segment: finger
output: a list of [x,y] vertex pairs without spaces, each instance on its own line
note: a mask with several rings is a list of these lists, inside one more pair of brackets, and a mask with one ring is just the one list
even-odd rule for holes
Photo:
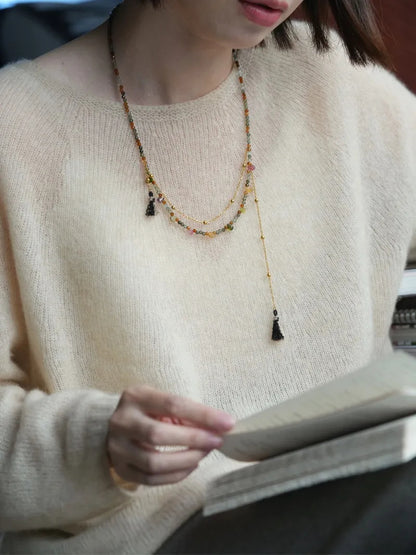
[[147,444],[151,447],[170,446],[181,446],[197,450],[208,451],[220,447],[223,442],[223,438],[209,431],[203,429],[186,426],[182,426],[161,422],[142,414],[136,415],[136,425],[131,427],[129,436],[135,443],[140,445]]
[[208,453],[208,451],[187,449],[173,452],[160,451],[149,446],[145,445],[137,445],[123,438],[111,443],[111,459],[116,465],[125,464],[130,464],[136,467],[141,471],[151,474],[185,471],[190,468],[194,468]]
[[140,406],[141,410],[152,416],[167,416],[175,419],[186,420],[194,425],[220,433],[228,431],[234,426],[235,422],[234,418],[227,413],[204,405],[196,402],[190,399],[170,394],[156,390],[147,386],[141,386],[141,387],[129,389],[135,397]]
[[180,471],[163,474],[148,474],[141,471],[132,465],[128,465],[128,464],[117,470],[118,475],[126,481],[150,486],[154,486],[172,484],[181,481],[191,474],[195,468],[189,469],[185,471]]
[[126,456],[126,461],[136,467],[141,471],[147,474],[164,474],[183,471],[196,468],[201,460],[206,456],[207,452],[199,450],[185,450],[174,452],[162,452],[155,450],[150,451],[136,448],[136,452],[130,451]]
[[197,428],[164,423],[158,421],[145,415],[141,411],[131,406],[120,414],[115,414],[111,419],[109,425],[108,443],[110,452],[121,441],[126,440],[134,442],[140,445],[147,444],[152,448],[163,446],[181,446],[193,449],[208,451],[220,447],[223,442],[223,438],[209,431]]

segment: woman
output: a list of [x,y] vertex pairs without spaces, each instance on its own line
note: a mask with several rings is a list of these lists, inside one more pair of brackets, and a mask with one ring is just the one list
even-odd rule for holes
[[[102,27],[32,62],[23,61],[3,69],[0,76],[1,212],[1,358],[0,529],[5,530],[5,553],[152,553],[200,508],[207,481],[238,466],[215,451],[236,420],[361,366],[391,350],[388,332],[396,295],[415,227],[415,99],[389,72],[368,62],[387,63],[367,2],[304,1],[315,27],[315,46],[304,24],[295,24],[297,37],[290,39],[289,18],[302,1],[171,0],[158,7],[156,2],[127,0]],[[324,16],[327,5],[332,5],[343,39],[325,33]],[[174,452],[162,448],[178,444],[186,449]],[[269,36],[275,30],[278,46]]]

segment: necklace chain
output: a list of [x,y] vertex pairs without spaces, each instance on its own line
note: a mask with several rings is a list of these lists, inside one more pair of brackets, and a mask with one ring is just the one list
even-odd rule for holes
[[[233,51],[233,61],[238,73],[244,109],[246,137],[247,145],[238,183],[235,189],[233,196],[221,213],[209,220],[200,220],[186,214],[175,206],[161,190],[149,168],[148,162],[131,113],[124,87],[121,81],[120,73],[118,69],[112,38],[112,27],[114,14],[117,8],[115,8],[110,15],[108,22],[107,31],[108,44],[114,73],[121,98],[139,153],[145,176],[145,181],[148,187],[149,201],[146,216],[154,216],[154,207],[156,200],[169,214],[170,220],[182,227],[192,235],[201,235],[212,238],[226,231],[232,231],[236,222],[245,211],[247,201],[250,194],[254,192],[254,198],[268,281],[273,308],[273,325],[272,340],[279,340],[284,338],[279,326],[279,319],[275,299],[271,274],[259,204],[259,200],[256,189],[254,175],[255,167],[252,162],[251,136],[250,129],[250,117],[246,92],[237,51]],[[223,227],[210,231],[194,228],[183,221],[178,217],[181,216],[190,222],[206,225],[214,222],[220,218],[234,205],[243,180],[245,175],[245,184],[240,204],[233,218]]]
[[166,200],[168,205],[172,206],[172,209],[178,214],[182,216],[186,219],[193,222],[200,224],[207,225],[213,223],[219,219],[233,206],[236,201],[237,195],[240,190],[243,179],[246,172],[246,167],[247,163],[245,162],[241,167],[240,175],[238,183],[234,191],[232,198],[228,202],[225,208],[217,215],[209,219],[200,220],[187,214],[172,203],[169,199],[166,194],[162,193],[162,195]]

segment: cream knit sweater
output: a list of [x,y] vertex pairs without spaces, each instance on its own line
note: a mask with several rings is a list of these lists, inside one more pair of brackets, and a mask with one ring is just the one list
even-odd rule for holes
[[[298,25],[301,38],[294,51],[284,52],[272,47],[242,53],[241,59],[251,113],[253,154],[265,233],[285,341],[271,342],[272,313],[253,199],[234,230],[211,240],[187,235],[162,213],[151,219],[144,217],[147,198],[135,145],[120,104],[81,94],[52,80],[32,62],[22,61],[0,71],[0,530],[7,531],[2,549],[7,553],[150,553],[187,518],[201,506],[207,480],[238,465],[213,452],[189,478],[175,486],[141,487],[132,495],[116,487],[111,480],[104,455],[107,424],[122,390],[131,384],[146,384],[183,395],[243,417],[358,367],[390,350],[388,330],[400,280],[416,225],[416,101],[392,75],[378,68],[352,68],[339,44],[328,56],[316,55],[302,25]],[[245,133],[239,86],[235,70],[217,89],[197,100],[171,106],[134,106],[132,110],[151,166],[167,194],[186,212],[202,219],[221,211],[235,188],[244,153]]]

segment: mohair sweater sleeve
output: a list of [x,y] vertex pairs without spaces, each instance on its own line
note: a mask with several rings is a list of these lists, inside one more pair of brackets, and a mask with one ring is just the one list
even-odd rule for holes
[[[34,90],[33,96],[26,91],[27,107],[20,103],[13,104],[13,80],[5,76],[0,81],[0,96],[2,100],[0,111],[0,531],[66,527],[115,507],[127,499],[126,494],[114,485],[106,462],[105,447],[108,421],[118,402],[118,395],[91,389],[59,392],[59,386],[48,383],[46,375],[36,359],[36,342],[32,333],[36,322],[36,299],[28,296],[25,280],[32,279],[25,276],[25,265],[31,255],[39,266],[46,262],[39,257],[36,237],[32,237],[26,250],[15,238],[31,217],[45,217],[35,213],[36,208],[26,198],[26,192],[17,178],[10,179],[12,175],[31,176],[26,170],[33,161],[27,158],[36,137],[24,136],[21,119],[30,120],[30,104],[37,115],[44,116],[45,129],[43,150],[45,159],[38,160],[41,168],[50,156],[46,137],[57,146],[54,154],[65,151],[59,148],[59,141],[66,142],[60,134],[55,112],[51,114],[57,130],[56,136],[48,131],[48,106],[42,111],[40,103],[44,102]],[[49,163],[59,167],[59,160],[54,159]],[[28,183],[28,190],[34,188],[34,183]],[[16,212],[22,215],[16,221]],[[16,208],[11,209],[12,200]]]
[[[387,203],[387,208],[395,212],[397,219],[401,218],[400,203],[404,200],[409,207],[413,214],[413,229],[408,247],[407,262],[416,263],[416,96],[410,91],[391,73],[376,65],[366,67],[354,66],[351,70],[353,74],[353,81],[359,92],[357,98],[365,125],[371,125],[372,135],[371,141],[364,145],[370,154],[374,151],[374,156],[370,163],[378,159],[378,145],[384,143],[385,147],[384,160],[379,164],[381,169],[383,162],[399,175],[405,169],[407,179],[398,178],[400,190],[395,182],[383,184],[390,196],[385,198],[383,192],[378,186],[379,196],[374,198],[374,213],[378,215],[378,204],[384,209],[383,202]],[[382,177],[378,182],[383,183]]]
[[406,143],[407,149],[404,149],[403,155],[406,156],[409,164],[409,176],[410,174],[413,188],[408,193],[408,202],[413,206],[413,219],[414,223],[413,232],[408,252],[407,263],[414,265],[416,264],[416,97],[413,95],[408,95],[408,103],[403,105],[405,111],[403,119],[402,128],[395,131],[404,135],[407,139]]
[[407,263],[412,265],[416,265],[416,97],[413,96],[408,106],[407,121],[403,126],[408,133],[409,138],[408,143],[409,150],[408,151],[411,169],[413,177],[413,190],[409,192],[408,201],[413,204],[414,220],[414,224],[413,233],[408,252]]
[[114,484],[109,473],[105,455],[105,442],[108,420],[118,402],[118,396],[91,390],[60,392],[49,395],[38,389],[26,390],[30,380],[23,367],[26,349],[26,333],[13,266],[12,255],[7,239],[7,232],[3,221],[0,236],[0,430],[0,530],[6,531],[30,529],[60,527],[89,518],[122,502],[126,497]]

